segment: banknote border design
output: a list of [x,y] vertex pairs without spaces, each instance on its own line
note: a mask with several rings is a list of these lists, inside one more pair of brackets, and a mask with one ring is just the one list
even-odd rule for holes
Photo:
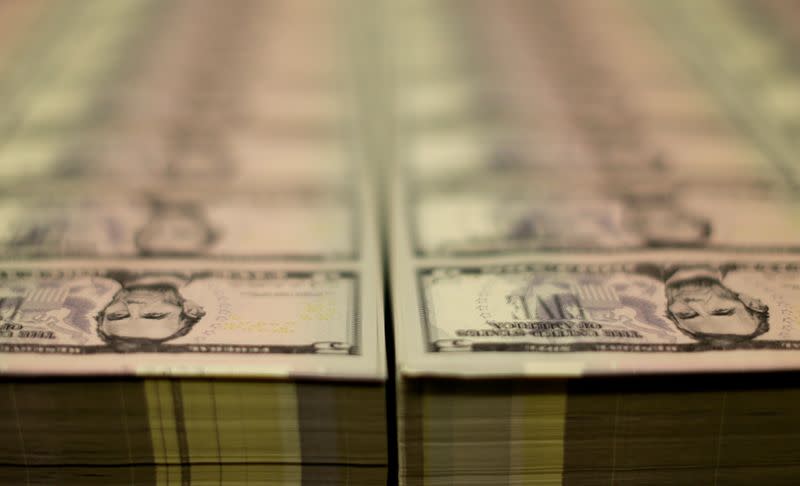
[[[425,279],[437,272],[450,271],[460,274],[500,274],[509,272],[532,271],[539,269],[577,271],[577,268],[570,270],[563,267],[577,267],[582,264],[568,263],[538,263],[532,264],[441,266],[418,268],[416,274],[416,280],[419,303],[420,320],[427,353],[456,352],[530,352],[555,354],[569,352],[622,352],[626,353],[727,351],[768,349],[775,350],[800,350],[800,340],[762,340],[746,341],[730,347],[704,343],[656,344],[598,343],[546,344],[493,342],[470,343],[468,338],[447,340],[450,345],[438,345],[431,337],[431,322],[427,303]],[[767,264],[735,262],[715,262],[714,266],[734,265],[738,268],[765,269],[776,271],[794,271],[800,276],[800,262],[771,262]],[[637,265],[658,264],[651,261],[636,260],[632,262],[614,263],[590,263],[585,265],[607,267],[623,269]],[[680,265],[681,261],[672,261],[668,263]]]
[[[313,342],[305,345],[274,345],[208,344],[161,344],[155,354],[233,354],[237,355],[290,354],[324,354],[331,349],[319,345],[326,343]],[[265,275],[282,275],[288,279],[308,279],[319,273],[335,274],[340,279],[351,280],[353,296],[351,301],[352,311],[346,330],[348,336],[352,336],[353,341],[345,352],[336,352],[335,355],[348,356],[360,356],[362,352],[361,312],[360,308],[361,302],[360,293],[361,287],[360,276],[354,271],[327,270],[323,272],[305,271],[291,271],[287,272],[265,271],[232,270],[228,273],[257,273]],[[0,354],[21,354],[26,353],[68,355],[92,355],[96,354],[111,355],[117,353],[107,345],[18,344],[0,343]],[[90,276],[105,273],[111,269],[74,273],[74,276]],[[14,270],[8,271],[0,269],[0,281],[9,279],[9,273],[13,276]],[[227,271],[216,270],[208,272],[192,271],[193,274],[223,274]],[[69,272],[69,270],[39,269],[39,273],[48,273]],[[28,279],[37,271],[26,271]]]

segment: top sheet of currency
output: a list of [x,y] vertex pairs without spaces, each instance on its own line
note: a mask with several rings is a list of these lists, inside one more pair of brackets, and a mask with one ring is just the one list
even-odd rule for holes
[[147,265],[103,267],[89,265],[4,267],[0,272],[0,352],[3,356],[2,371],[8,373],[86,374],[253,375],[275,376],[312,375],[372,378],[380,375],[378,350],[379,338],[373,326],[375,307],[361,301],[365,283],[359,271],[324,269],[286,271],[257,265],[216,267]]

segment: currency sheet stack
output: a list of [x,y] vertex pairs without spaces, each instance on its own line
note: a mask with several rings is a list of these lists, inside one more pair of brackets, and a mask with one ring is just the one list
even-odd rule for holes
[[363,115],[355,63],[350,54],[358,10],[337,2],[174,0],[19,1],[0,1],[0,275],[0,484],[384,484],[387,472],[384,333],[380,265],[373,186],[359,130]]
[[799,12],[791,2],[653,1],[562,2],[513,0],[452,2],[451,0],[386,2],[382,12],[391,67],[395,132],[391,161],[390,251],[397,371],[400,483],[409,485],[470,484],[716,484],[795,484],[800,470],[800,384],[795,371],[800,364],[800,227],[798,221],[797,119],[800,96],[796,58]]

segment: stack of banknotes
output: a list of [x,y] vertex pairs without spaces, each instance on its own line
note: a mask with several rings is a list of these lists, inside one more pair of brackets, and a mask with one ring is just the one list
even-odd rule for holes
[[795,484],[800,471],[798,377],[789,371],[800,366],[800,257],[797,148],[800,93],[796,54],[800,41],[800,9],[791,1],[729,2],[719,0],[567,2],[555,0],[415,1],[388,4],[382,12],[387,31],[395,127],[390,184],[390,255],[398,386],[399,475],[401,484]]
[[359,26],[358,11],[333,2],[161,0],[0,1],[0,396],[0,484],[380,484],[386,480],[387,458],[383,310],[373,177],[365,157],[358,65],[346,54]]
[[[800,476],[800,207],[800,4],[793,0],[606,0],[602,1],[450,0],[0,0],[0,484],[304,484],[513,485],[797,484]],[[385,337],[384,308],[395,326]]]

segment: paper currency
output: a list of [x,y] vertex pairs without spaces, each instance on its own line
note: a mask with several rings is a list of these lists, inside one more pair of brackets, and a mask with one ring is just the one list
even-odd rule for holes
[[419,270],[419,280],[423,297],[423,310],[430,349],[434,351],[460,350],[562,352],[690,352],[704,350],[764,349],[796,349],[800,342],[794,319],[800,279],[797,264],[658,264],[644,263],[548,264],[521,266]]
[[[794,254],[800,247],[794,182],[760,139],[743,133],[734,113],[674,48],[678,43],[647,22],[640,9],[621,2],[581,6],[550,2],[530,3],[507,1],[489,5],[474,1],[455,24],[440,28],[448,35],[433,36],[427,41],[448,44],[428,51],[419,46],[396,51],[398,138],[392,197],[392,246],[399,367],[407,376],[434,375],[484,376],[575,375],[599,373],[706,371],[738,368],[740,356],[761,355],[747,363],[755,369],[786,368],[794,362]],[[467,83],[455,75],[461,68],[447,52],[467,49],[478,54],[468,58],[486,74]],[[401,15],[408,28],[427,32],[436,17]],[[482,103],[492,106],[492,117],[474,108]],[[787,272],[770,269],[781,255]],[[682,7],[648,6],[686,13]]]
[[45,264],[22,266],[4,265],[0,273],[0,351],[3,355],[2,369],[4,373],[97,374],[171,374],[270,375],[377,376],[383,368],[375,343],[379,335],[372,322],[376,311],[363,279],[368,275],[349,264],[350,269],[288,269],[286,264],[267,266],[228,266],[192,260],[171,266],[161,262],[126,264],[117,266]]
[[[784,372],[798,368],[798,247],[796,183],[796,81],[793,77],[797,8],[789,2],[661,1],[578,2],[501,0],[492,2],[411,1],[390,9],[384,20],[393,42],[396,129],[390,229],[391,265],[398,377],[398,440],[400,484],[478,484],[490,481],[512,484],[646,484],[792,482],[787,465],[774,466],[796,421]],[[781,20],[769,22],[758,10],[779,9]]]
[[[796,186],[798,177],[795,159],[798,148],[794,134],[800,96],[796,72],[792,68],[793,47],[797,42],[786,23],[793,15],[788,4],[768,2],[764,5],[732,4],[714,1],[703,1],[696,3],[676,2],[668,6],[657,2],[646,2],[641,5],[644,12],[666,41],[682,58],[742,129],[743,134],[762,146],[774,165],[789,183]],[[697,13],[718,19],[707,31],[695,21]],[[655,22],[656,16],[668,22]],[[733,50],[741,55],[732,55]]]
[[651,248],[765,249],[795,250],[800,243],[800,228],[796,223],[800,206],[791,194],[772,194],[762,191],[749,191],[698,187],[678,190],[670,194],[602,196],[592,198],[590,193],[580,197],[527,197],[523,194],[498,194],[481,190],[423,193],[413,201],[414,229],[416,251],[421,256],[496,255],[528,251],[583,251],[590,250],[621,251]]
[[381,484],[387,481],[386,367],[380,255],[368,134],[360,58],[350,42],[364,34],[366,2],[332,2],[177,0],[86,0],[0,1],[0,272],[0,436],[15,438],[0,445],[2,483],[112,484],[122,476],[134,484],[266,482],[270,483]]
[[100,272],[73,270],[16,271],[4,274],[0,304],[3,314],[2,353],[30,352],[67,355],[123,352],[262,353],[311,353],[316,352],[357,353],[358,322],[355,307],[358,282],[354,274],[293,272],[286,274],[267,272],[173,272],[166,269],[150,272],[111,270]]
[[296,191],[287,193],[249,192],[218,191],[199,194],[157,194],[145,192],[122,194],[71,194],[5,197],[0,203],[0,247],[8,257],[50,258],[74,256],[157,257],[253,257],[296,260],[353,259],[357,246],[355,201],[343,194]]
[[0,98],[9,101],[0,121],[0,222],[2,337],[2,372],[18,374],[135,374],[295,376],[381,380],[385,372],[377,234],[371,176],[362,148],[366,143],[356,128],[362,116],[354,66],[349,58],[350,14],[336,14],[333,24],[321,21],[334,14],[333,4],[299,5],[245,1],[227,7],[213,1],[91,2],[72,11],[61,3],[54,9],[44,34],[16,38],[9,55],[19,55],[24,77],[0,77]]

